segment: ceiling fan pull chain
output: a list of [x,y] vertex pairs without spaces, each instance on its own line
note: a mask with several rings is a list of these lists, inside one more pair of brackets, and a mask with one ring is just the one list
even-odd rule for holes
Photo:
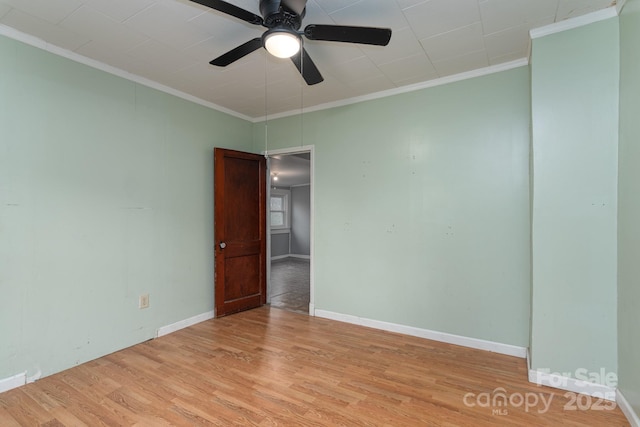
[[268,70],[268,56],[266,55],[264,56],[265,60],[265,108],[264,127],[265,135],[264,133],[265,143],[265,157],[269,158],[268,157],[268,107],[267,98],[268,94],[267,85],[268,80],[267,76]]
[[[301,83],[300,88],[300,100],[301,98],[300,107],[300,121],[301,121],[300,125],[301,131],[300,146],[303,147],[304,131],[304,99],[303,101],[304,93],[304,87]],[[304,77],[304,63],[301,58],[301,73]],[[301,42],[302,46],[300,54],[302,58],[302,52],[304,48],[304,42]]]

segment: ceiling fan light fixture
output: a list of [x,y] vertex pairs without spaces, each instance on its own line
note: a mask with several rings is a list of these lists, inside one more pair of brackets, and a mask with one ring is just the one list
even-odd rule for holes
[[191,0],[191,1],[218,11],[250,24],[267,28],[260,37],[255,37],[212,60],[209,64],[220,67],[225,67],[239,60],[261,48],[265,49],[272,55],[279,58],[289,58],[309,86],[317,84],[324,80],[320,72],[304,47],[303,38],[314,41],[323,41],[360,44],[379,46],[387,46],[391,38],[392,30],[388,28],[366,27],[361,26],[308,24],[301,30],[302,21],[305,17],[308,0],[251,0],[258,3],[261,16],[223,0]]
[[278,30],[274,31],[270,31],[265,34],[264,45],[266,50],[275,57],[282,58],[290,58],[299,52],[301,47],[301,42],[300,38],[296,33],[284,30]]

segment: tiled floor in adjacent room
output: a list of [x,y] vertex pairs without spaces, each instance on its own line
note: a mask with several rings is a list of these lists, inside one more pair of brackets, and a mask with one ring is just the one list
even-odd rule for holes
[[310,261],[305,259],[293,258],[287,258],[279,260],[275,260],[271,262],[271,306],[277,308],[285,309],[291,311],[308,314],[310,297]]

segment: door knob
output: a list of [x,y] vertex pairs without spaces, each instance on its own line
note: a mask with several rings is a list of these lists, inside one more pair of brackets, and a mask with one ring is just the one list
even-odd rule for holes
[[220,244],[219,245],[221,249],[227,248],[226,247],[226,243],[224,242],[220,242]]

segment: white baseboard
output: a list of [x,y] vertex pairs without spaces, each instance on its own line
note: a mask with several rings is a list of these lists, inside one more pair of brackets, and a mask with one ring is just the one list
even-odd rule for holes
[[309,260],[310,260],[310,256],[308,255],[307,255],[289,254],[288,256],[292,258],[302,259]]
[[27,381],[26,372],[18,374],[8,378],[0,379],[0,393],[2,393],[21,386],[25,385]]
[[621,410],[626,417],[632,427],[640,427],[640,417],[636,413],[630,403],[625,398],[620,390],[617,390],[616,401]]
[[322,310],[316,309],[315,316],[329,319],[378,329],[447,343],[477,349],[523,358],[526,358],[527,349],[523,347],[499,343],[440,332],[425,329],[364,318]]
[[32,383],[38,380],[42,377],[42,373],[40,369],[38,368],[36,372],[32,375],[27,377],[26,380],[27,384]]
[[293,258],[310,260],[310,256],[308,255],[288,254],[284,254],[286,255],[272,256],[271,259],[272,261],[277,260],[288,258]]
[[179,330],[196,324],[214,318],[214,311],[210,311],[192,317],[187,319],[182,320],[166,326],[160,327],[157,331],[156,338],[175,332]]
[[529,369],[528,377],[530,382],[540,385],[601,398],[610,401],[616,401],[616,389],[612,387],[600,384],[574,378],[564,376],[553,373],[544,372],[533,369]]
[[[156,333],[156,337],[160,337],[182,329],[213,318],[214,316],[214,311],[210,311],[166,326],[160,327]],[[38,380],[41,376],[41,372],[38,370],[34,375],[27,377],[26,372],[4,379],[0,379],[0,393],[5,392],[10,390]]]

